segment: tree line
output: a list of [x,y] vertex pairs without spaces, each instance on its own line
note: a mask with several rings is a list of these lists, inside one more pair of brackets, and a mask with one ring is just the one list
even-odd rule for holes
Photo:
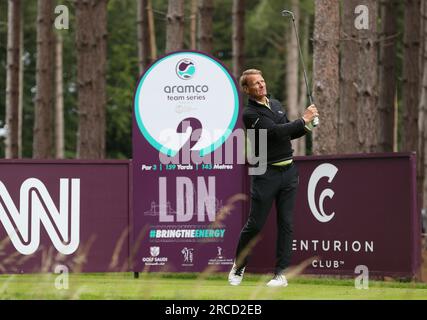
[[[133,91],[140,74],[158,57],[168,52],[183,49],[194,49],[210,53],[224,62],[237,78],[246,67],[262,69],[271,93],[282,101],[292,119],[298,117],[307,105],[306,93],[296,41],[290,20],[280,15],[285,8],[294,12],[303,53],[308,68],[315,100],[321,113],[320,124],[311,136],[294,144],[295,155],[417,151],[418,189],[427,198],[427,183],[424,178],[427,165],[425,142],[427,135],[426,99],[427,95],[427,4],[420,0],[365,0],[362,7],[358,0],[283,0],[279,1],[255,0],[42,0],[27,2],[20,0],[0,1],[0,62],[5,75],[0,78],[0,118],[8,132],[0,146],[0,154],[7,158],[131,158],[131,124]],[[58,30],[54,27],[55,9],[59,4],[69,8],[70,29]]]

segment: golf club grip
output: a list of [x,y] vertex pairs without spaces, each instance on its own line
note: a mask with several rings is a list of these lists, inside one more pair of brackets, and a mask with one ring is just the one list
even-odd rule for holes
[[312,122],[313,126],[314,127],[318,126],[319,122],[319,118],[317,117],[315,117]]
[[[319,118],[317,117],[315,117],[312,122],[313,127],[314,127],[318,126],[319,122]],[[311,106],[312,105],[314,104],[314,101],[310,91],[309,91],[308,96],[308,98]],[[307,89],[309,90],[309,88],[307,84]]]

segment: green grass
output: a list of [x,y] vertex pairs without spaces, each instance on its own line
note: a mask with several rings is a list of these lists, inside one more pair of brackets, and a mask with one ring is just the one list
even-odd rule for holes
[[140,299],[144,300],[159,299],[181,300],[190,299],[200,299],[220,300],[237,299],[241,300],[262,299],[322,299],[347,300],[360,299],[364,300],[379,299],[427,299],[427,284],[408,282],[393,282],[369,281],[369,289],[355,289],[354,280],[349,279],[345,280],[329,278],[297,277],[289,281],[289,286],[285,288],[269,288],[264,285],[269,280],[269,276],[248,274],[240,286],[236,287],[229,286],[226,279],[227,274],[141,274],[139,279],[134,279],[131,273],[102,273],[98,274],[69,274],[69,290],[59,290],[55,288],[55,281],[58,275],[54,274],[20,275],[0,275],[0,299]]

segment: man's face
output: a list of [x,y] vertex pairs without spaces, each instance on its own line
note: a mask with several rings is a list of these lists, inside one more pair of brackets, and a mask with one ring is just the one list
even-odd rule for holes
[[245,93],[257,100],[261,100],[263,97],[267,95],[267,89],[265,81],[261,74],[252,74],[247,76],[247,84],[244,88]]

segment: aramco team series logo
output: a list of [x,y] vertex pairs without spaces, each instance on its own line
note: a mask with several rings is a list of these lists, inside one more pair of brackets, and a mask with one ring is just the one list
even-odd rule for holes
[[322,191],[319,198],[319,207],[318,209],[315,197],[316,187],[321,178],[328,177],[328,183],[331,183],[338,171],[338,168],[332,164],[328,163],[325,163],[318,166],[313,172],[310,178],[308,186],[308,202],[312,213],[317,220],[323,223],[329,222],[334,216],[336,212],[332,212],[331,214],[327,215],[324,210],[324,201],[326,197],[331,199],[334,195],[334,191],[328,188]]
[[208,155],[221,146],[232,133],[238,118],[240,101],[236,84],[231,75],[221,63],[214,58],[202,53],[189,51],[172,53],[156,61],[142,76],[137,87],[134,100],[134,115],[138,127],[145,140],[161,154],[170,157],[174,157],[182,150],[189,150],[188,153],[197,154],[201,157]]
[[56,206],[45,185],[39,180],[35,178],[28,178],[22,184],[20,190],[19,211],[18,209],[4,184],[0,180],[0,221],[3,225],[10,239],[16,250],[25,255],[29,255],[33,253],[38,249],[40,242],[40,224],[43,224],[47,233],[56,249],[61,253],[66,255],[74,253],[77,249],[79,245],[80,225],[80,179],[60,179],[59,202],[59,207]]
[[186,58],[179,61],[176,66],[176,73],[178,77],[184,80],[188,80],[192,78],[194,75],[196,71],[195,63],[191,60],[187,58]]

